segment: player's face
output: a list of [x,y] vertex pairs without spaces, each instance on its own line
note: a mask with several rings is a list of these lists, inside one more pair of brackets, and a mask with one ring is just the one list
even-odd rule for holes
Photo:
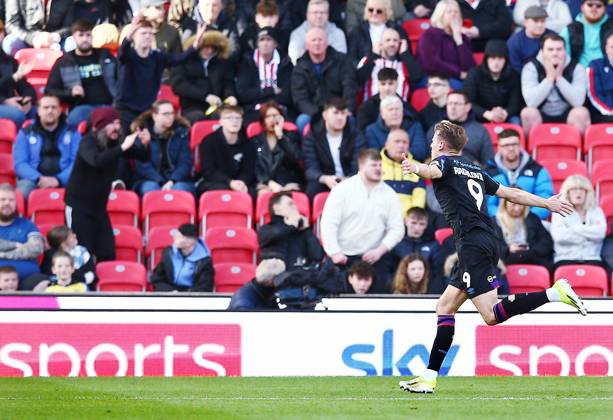
[[367,159],[360,164],[360,171],[368,182],[377,183],[381,181],[382,171],[382,161],[378,160]]
[[517,218],[523,217],[525,209],[525,206],[507,201],[506,204],[506,210],[510,217]]
[[52,267],[52,272],[57,278],[59,283],[65,284],[69,283],[73,274],[75,270],[73,266],[72,262],[69,258],[63,257],[58,258],[54,259]]
[[440,156],[445,146],[445,142],[439,137],[438,132],[435,132],[435,133],[432,139],[431,146],[431,158],[434,159]]
[[574,205],[574,206],[581,207],[585,204],[585,202],[587,195],[587,191],[583,188],[578,187],[574,187],[569,190],[568,194],[570,203]]
[[541,37],[544,33],[546,28],[545,23],[546,20],[544,18],[540,19],[525,19],[525,30],[527,35],[532,38],[537,38]]
[[427,227],[427,219],[422,217],[417,217],[413,215],[409,215],[405,220],[405,224],[407,231],[407,235],[411,238],[421,238],[425,231]]
[[501,156],[504,161],[509,162],[516,162],[519,158],[521,154],[521,145],[519,137],[507,137],[499,140],[498,149]]
[[18,277],[16,273],[4,273],[0,275],[0,291],[7,292],[12,292],[17,291],[18,287]]
[[351,275],[348,277],[348,281],[354,289],[355,294],[366,294],[372,284],[372,278],[361,278],[356,275]]
[[421,282],[424,276],[425,272],[425,267],[422,261],[418,260],[414,260],[408,264],[407,269],[407,276],[408,280],[412,283],[417,283]]

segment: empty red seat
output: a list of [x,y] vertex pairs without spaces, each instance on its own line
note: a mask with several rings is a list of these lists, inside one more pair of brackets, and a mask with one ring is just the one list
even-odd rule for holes
[[214,283],[215,291],[221,293],[233,293],[246,283],[253,279],[255,276],[256,267],[252,264],[238,263],[220,263],[214,265]]
[[229,190],[221,190],[217,191],[207,191],[200,197],[199,204],[199,219],[201,223],[201,230],[203,237],[208,228],[217,227],[245,227],[249,228],[253,226],[253,202],[250,194]]
[[24,217],[27,215],[26,212],[25,200],[23,195],[21,191],[17,189],[15,189],[16,201],[16,205],[19,216]]
[[597,198],[599,200],[606,196],[613,195],[613,159],[598,160],[594,165],[593,164],[591,177],[593,185],[594,185]]
[[316,195],[313,199],[313,203],[311,223],[314,227],[314,232],[317,237],[320,238],[320,223],[325,203],[329,195],[329,192],[321,192]]
[[446,239],[450,236],[452,236],[453,232],[452,228],[448,227],[449,228],[441,228],[436,230],[435,233],[435,238],[440,245],[442,245],[445,240]]
[[608,277],[605,269],[599,266],[587,265],[567,265],[557,268],[554,274],[554,280],[562,278],[566,278],[577,294],[582,297],[599,297],[606,296],[608,291]]
[[113,227],[113,232],[115,240],[116,260],[129,261],[143,263],[142,253],[143,255],[143,237],[141,232],[137,227],[124,225],[122,226],[117,226]]
[[158,93],[157,100],[166,100],[170,102],[175,110],[177,112],[180,108],[180,101],[179,97],[175,94],[170,85],[162,84]]
[[65,225],[65,213],[64,192],[64,188],[49,188],[47,189],[36,189],[31,192],[28,198],[27,213],[29,218],[36,224]]
[[529,147],[532,152],[532,157],[538,161],[548,159],[573,159],[580,160],[582,147],[581,134],[577,128],[568,124],[548,123],[545,123],[532,127],[529,134]]
[[256,264],[259,247],[257,236],[254,230],[246,228],[212,228],[207,230],[205,238],[205,242],[211,253],[212,259],[214,264],[225,263],[237,263]]
[[518,264],[516,265],[508,265],[506,275],[510,288],[511,293],[527,293],[545,290],[551,286],[550,275],[548,269],[539,265]]
[[208,121],[200,121],[196,123],[191,127],[190,134],[190,148],[192,152],[194,160],[194,169],[198,172],[200,168],[199,146],[205,138],[216,130],[219,126],[219,120],[212,120]]
[[8,153],[0,153],[0,183],[8,183],[13,186],[15,186],[16,179],[15,176],[13,160],[12,154]]
[[584,135],[584,152],[590,173],[592,170],[593,166],[597,161],[605,159],[613,159],[613,124],[593,124],[588,126]]
[[416,50],[417,43],[423,33],[431,27],[430,19],[425,18],[423,19],[416,18],[414,19],[409,19],[402,23],[402,27],[406,33],[408,37],[411,44],[413,54],[415,54]]
[[14,122],[8,119],[0,119],[0,153],[12,153],[13,144],[17,135],[17,128]]
[[107,203],[107,213],[108,213],[113,226],[129,226],[138,227],[140,216],[140,201],[139,197],[135,192],[127,190],[113,190],[109,195]]
[[[248,138],[252,138],[259,135],[263,132],[263,128],[262,124],[258,121],[254,121],[248,125],[246,129],[246,133]],[[286,131],[297,131],[297,127],[293,122],[285,121],[282,128]]]
[[519,133],[520,142],[522,149],[526,149],[526,143],[525,138],[524,131],[522,127],[518,125],[510,123],[493,123],[483,123],[483,126],[487,129],[491,139],[493,145],[495,150],[497,149],[498,145],[498,137],[501,132],[507,129],[513,129]]
[[152,191],[145,194],[143,198],[142,207],[143,229],[146,237],[150,229],[157,226],[171,226],[176,228],[185,223],[194,223],[196,214],[195,198],[191,193],[184,191]]
[[46,84],[47,79],[51,69],[57,59],[61,57],[63,53],[57,50],[46,48],[27,48],[17,51],[14,58],[20,63],[27,62],[33,66],[32,70],[26,77],[29,82],[34,81],[38,83],[42,81]]
[[423,110],[427,105],[430,100],[429,94],[427,88],[419,88],[414,90],[411,94],[410,101],[412,106],[418,111]]
[[104,292],[114,292],[118,291],[129,292],[145,292],[147,285],[147,275],[145,267],[141,264],[128,261],[107,261],[96,264],[96,272],[98,279],[97,290]]
[[167,226],[160,227],[153,227],[149,233],[146,245],[147,267],[152,271],[157,265],[161,259],[162,252],[164,248],[173,244],[173,238],[172,234],[176,229],[175,227]]
[[547,169],[552,179],[555,193],[558,193],[561,185],[567,177],[576,174],[588,177],[587,165],[582,161],[571,159],[561,159],[557,160],[543,160],[538,162]]
[[484,59],[484,52],[473,52],[473,58],[477,66],[481,64],[483,64],[482,63]]
[[[270,221],[269,206],[270,200],[273,194],[272,192],[259,194],[256,201],[256,211],[255,215],[256,219],[256,223],[260,226],[264,225]],[[310,220],[310,203],[307,195],[301,192],[292,192],[292,197],[300,213]]]

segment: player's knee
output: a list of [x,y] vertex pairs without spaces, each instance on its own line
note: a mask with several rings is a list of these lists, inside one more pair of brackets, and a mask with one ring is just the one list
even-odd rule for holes
[[439,300],[436,305],[436,309],[437,315],[455,315],[456,311],[456,307],[455,309],[451,303],[451,302],[443,300]]

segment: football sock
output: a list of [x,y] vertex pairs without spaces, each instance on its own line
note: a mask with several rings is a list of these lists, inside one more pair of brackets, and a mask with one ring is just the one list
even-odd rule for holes
[[430,354],[428,369],[437,372],[439,371],[445,357],[452,344],[455,327],[455,320],[454,315],[439,315],[437,322],[437,332]]
[[527,293],[511,295],[505,298],[493,306],[494,313],[497,323],[502,323],[513,316],[526,313],[531,311],[550,301],[546,291],[539,292]]

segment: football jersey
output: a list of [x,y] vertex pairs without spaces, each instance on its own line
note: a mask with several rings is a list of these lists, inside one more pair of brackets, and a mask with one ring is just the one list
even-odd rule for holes
[[481,167],[464,157],[460,156],[440,156],[431,162],[438,166],[442,173],[442,177],[433,180],[433,187],[436,198],[440,204],[447,222],[452,228],[456,238],[461,238],[469,231],[475,227],[479,227],[493,233],[493,224],[488,212],[486,195],[494,195],[499,188],[499,184],[490,177]]

